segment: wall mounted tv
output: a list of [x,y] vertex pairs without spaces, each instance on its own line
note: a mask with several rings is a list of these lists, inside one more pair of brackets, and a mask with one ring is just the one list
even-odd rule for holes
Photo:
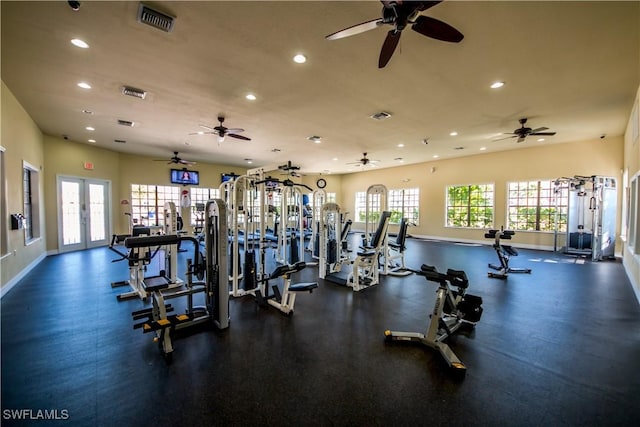
[[171,178],[170,180],[172,184],[193,185],[199,185],[199,172],[191,170],[183,169],[171,169]]
[[232,173],[222,173],[221,176],[221,183],[222,183],[235,180],[239,175]]

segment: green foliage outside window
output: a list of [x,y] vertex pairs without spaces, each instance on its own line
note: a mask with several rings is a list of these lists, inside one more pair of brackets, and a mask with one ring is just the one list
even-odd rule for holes
[[447,226],[452,227],[485,228],[491,228],[493,224],[493,185],[466,185],[464,186],[453,186],[447,187]]

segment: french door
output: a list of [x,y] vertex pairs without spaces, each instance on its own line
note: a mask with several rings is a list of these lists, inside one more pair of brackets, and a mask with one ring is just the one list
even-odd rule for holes
[[110,190],[108,181],[67,177],[58,177],[58,242],[59,253],[75,250],[80,250],[109,244],[109,235],[110,225],[109,221],[110,203],[109,198]]

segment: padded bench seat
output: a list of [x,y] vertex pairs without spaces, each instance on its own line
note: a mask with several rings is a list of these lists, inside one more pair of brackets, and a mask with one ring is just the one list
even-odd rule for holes
[[305,283],[299,283],[293,284],[289,286],[288,290],[292,292],[302,292],[307,291],[311,292],[314,289],[318,287],[318,283],[316,282],[307,282]]

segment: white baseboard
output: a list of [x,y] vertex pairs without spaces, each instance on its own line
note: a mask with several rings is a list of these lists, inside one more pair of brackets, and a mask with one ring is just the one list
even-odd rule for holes
[[18,282],[22,279],[34,268],[44,259],[47,257],[47,253],[43,253],[33,261],[14,277],[5,284],[0,290],[0,298],[4,297]]
[[[483,240],[471,239],[449,238],[440,236],[436,236],[420,235],[412,234],[411,236],[414,238],[437,241],[442,241],[454,243],[460,243],[473,244],[487,246],[492,246],[495,240],[489,240],[487,239]],[[516,242],[518,243],[513,245],[514,247],[528,249],[536,250],[553,251],[553,246],[527,244]]]

